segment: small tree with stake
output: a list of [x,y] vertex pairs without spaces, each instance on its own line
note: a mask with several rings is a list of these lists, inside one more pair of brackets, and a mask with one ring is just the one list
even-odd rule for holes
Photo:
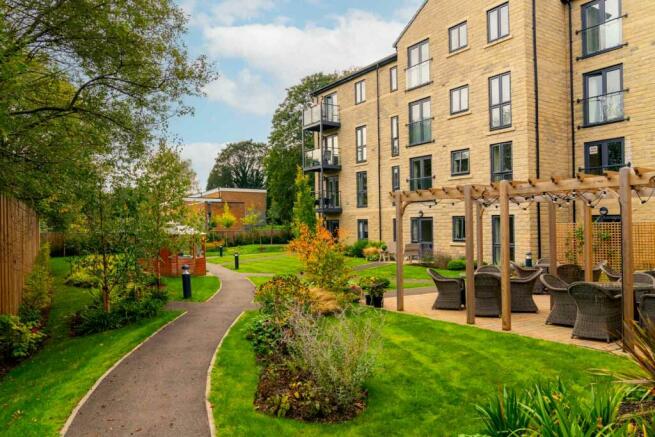
[[293,229],[296,237],[300,236],[300,230],[303,225],[311,230],[315,229],[317,221],[316,218],[315,205],[315,201],[310,184],[309,179],[303,172],[301,168],[298,167],[295,181],[296,193],[296,199],[293,208]]
[[223,209],[223,214],[219,215],[217,219],[217,223],[224,229],[224,233],[225,237],[224,238],[227,244],[227,233],[229,229],[233,227],[237,220],[235,216],[232,214],[228,203],[226,202]]

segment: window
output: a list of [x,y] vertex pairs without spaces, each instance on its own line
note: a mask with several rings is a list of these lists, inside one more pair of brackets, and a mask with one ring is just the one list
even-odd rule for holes
[[367,185],[367,172],[357,172],[356,175],[357,207],[360,208],[365,208],[368,206]]
[[509,72],[489,78],[490,125],[491,130],[510,127],[512,123],[511,104],[511,75]]
[[335,239],[338,238],[339,232],[339,220],[326,220],[326,228]]
[[400,147],[399,144],[399,120],[398,116],[391,117],[391,156],[398,156]]
[[392,67],[390,70],[390,89],[392,92],[397,90],[398,88],[398,82],[397,67]]
[[452,242],[460,242],[465,241],[466,237],[465,228],[465,216],[453,216],[452,219]]
[[393,166],[391,170],[392,176],[392,191],[396,191],[400,190],[400,167],[398,166]]
[[582,6],[582,52],[584,56],[590,56],[622,45],[622,27],[621,0],[595,0]]
[[463,22],[449,29],[449,51],[452,52],[459,50],[466,47],[468,43],[467,38],[467,22]]
[[368,238],[368,220],[364,219],[359,219],[358,221],[357,219],[358,239],[361,240],[367,240]]
[[492,42],[509,35],[509,3],[504,4],[492,9],[487,12],[488,42]]
[[469,174],[470,172],[470,153],[469,149],[462,149],[464,150],[451,151],[451,175],[454,176]]
[[585,173],[594,174],[601,174],[606,170],[617,171],[625,165],[624,160],[624,138],[615,139],[592,142],[585,144]]
[[410,159],[410,190],[422,190],[432,188],[432,179],[431,156],[425,156],[421,157]]
[[359,82],[355,83],[355,104],[359,104],[364,102],[366,99],[366,83],[364,80]]
[[367,138],[367,126],[362,126],[357,128],[356,129],[356,162],[360,163],[367,161],[367,148],[366,144]]
[[[500,227],[500,216],[494,215],[492,218],[492,240],[493,264],[499,264],[501,260]],[[509,228],[510,226],[510,260],[515,260],[515,235],[514,216],[510,215],[509,220],[510,218]]]
[[338,139],[338,135],[331,135],[323,138],[323,164],[328,166],[333,165],[340,165],[340,159]]
[[427,40],[410,47],[408,48],[408,68],[406,73],[407,89],[411,89],[428,83],[430,79],[429,43]]
[[584,74],[584,122],[586,126],[605,123],[624,119],[623,98],[623,84],[622,65],[619,65],[590,73]]
[[451,90],[450,93],[450,111],[451,115],[463,112],[468,111],[469,107],[469,89],[468,84]]
[[432,141],[432,132],[431,103],[430,97],[410,104],[409,107],[409,145],[412,146],[426,143]]
[[512,142],[491,145],[491,181],[509,180],[513,180],[512,163]]

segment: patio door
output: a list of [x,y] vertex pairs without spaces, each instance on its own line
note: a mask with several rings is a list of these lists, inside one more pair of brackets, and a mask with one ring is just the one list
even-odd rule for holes
[[[500,229],[500,216],[495,214],[492,218],[492,248],[493,264],[499,264],[501,260]],[[515,261],[515,243],[514,220],[514,216],[510,214],[510,260]]]
[[421,217],[419,218],[411,218],[411,242],[420,245],[420,258],[433,257],[433,219]]
[[325,198],[323,207],[332,208],[340,208],[339,189],[339,177],[326,177],[325,180],[325,192],[324,194]]

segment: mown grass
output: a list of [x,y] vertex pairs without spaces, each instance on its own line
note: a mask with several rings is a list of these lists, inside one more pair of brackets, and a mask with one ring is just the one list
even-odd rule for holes
[[246,334],[254,313],[248,313],[241,318],[224,340],[213,369],[210,397],[217,433],[221,435],[267,436],[272,435],[309,436],[344,435],[348,436],[417,435],[454,436],[479,432],[483,427],[476,414],[475,405],[484,402],[504,384],[514,387],[522,387],[540,380],[563,378],[579,396],[586,395],[590,384],[601,378],[590,373],[590,369],[624,370],[632,365],[627,359],[606,353],[523,337],[452,324],[404,314],[386,313],[383,331],[384,348],[379,358],[379,368],[368,384],[369,401],[367,410],[353,421],[341,424],[311,424],[270,417],[253,411],[253,399],[260,371]]
[[92,297],[87,290],[66,286],[62,282],[69,270],[68,262],[62,258],[55,258],[51,264],[55,279],[54,299],[47,328],[49,337],[42,350],[0,379],[0,436],[56,436],[75,406],[100,376],[118,360],[162,326],[177,316],[178,312],[163,312],[158,317],[119,329],[85,337],[73,338],[69,336],[68,317],[90,302]]
[[[239,253],[240,255],[284,252],[288,246],[281,244],[272,244],[274,245],[266,244],[262,245],[254,244],[251,245],[245,245],[241,246],[229,247],[224,248],[224,256],[231,256],[235,253]],[[207,252],[207,257],[219,257],[219,250],[212,250]]]
[[[216,294],[220,286],[220,279],[214,276],[192,276],[191,281],[192,298],[190,300],[194,302],[204,302]],[[181,277],[176,277],[172,278],[162,278],[162,282],[166,287],[170,299],[176,301],[184,300],[183,296],[182,281]]]

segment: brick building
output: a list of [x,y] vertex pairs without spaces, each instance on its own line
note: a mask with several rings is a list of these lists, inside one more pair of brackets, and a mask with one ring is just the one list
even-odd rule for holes
[[[185,200],[189,207],[203,210],[209,224],[213,218],[222,214],[227,203],[231,212],[237,219],[236,223],[230,229],[231,232],[238,232],[244,230],[243,218],[252,211],[257,212],[263,221],[265,219],[267,196],[267,191],[259,189],[223,188],[217,188],[204,192],[195,194],[188,196]],[[224,229],[217,225],[214,231],[223,231]]]
[[[655,0],[501,0],[426,0],[397,39],[393,54],[315,92],[312,104],[303,113],[304,133],[315,137],[316,150],[304,151],[304,170],[317,173],[318,210],[329,228],[341,228],[349,242],[364,238],[394,242],[394,209],[389,192],[465,184],[486,184],[503,179],[526,181],[530,178],[571,177],[579,172],[592,173],[617,170],[624,165],[655,167],[654,129],[649,125],[655,117],[655,89],[650,71],[655,63]],[[404,241],[421,243],[424,251],[463,256],[465,236],[461,205],[413,204],[407,209]],[[511,206],[512,256],[521,261],[526,252],[547,257],[547,224],[538,204],[526,207]],[[499,257],[498,218],[491,209],[485,216],[485,257],[489,262]],[[652,217],[652,208],[637,206],[634,212],[635,221]],[[560,222],[576,221],[576,211],[562,209]],[[617,202],[606,202],[610,216],[617,213]]]

